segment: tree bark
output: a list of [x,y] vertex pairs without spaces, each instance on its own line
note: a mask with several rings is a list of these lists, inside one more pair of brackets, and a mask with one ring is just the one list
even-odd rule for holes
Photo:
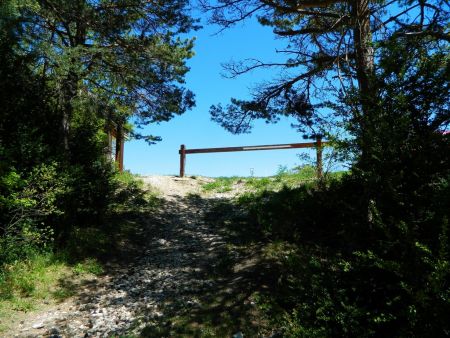
[[[65,81],[63,89],[63,97],[64,101],[63,106],[62,122],[63,140],[64,148],[67,153],[70,151],[70,146],[69,142],[70,136],[70,126],[73,114],[73,100],[77,95],[79,76],[76,70],[70,70]],[[75,48],[84,44],[86,39],[86,23],[79,19],[76,23],[75,35],[69,37],[71,47]],[[71,67],[75,67],[79,61],[75,56],[71,60]],[[78,9],[77,14],[81,15],[83,8],[82,2],[78,2]]]
[[355,21],[353,29],[357,79],[361,98],[361,104],[363,109],[363,113],[367,113],[367,111],[370,106],[370,102],[375,96],[373,83],[374,61],[374,50],[372,44],[372,35],[370,25],[370,19],[369,0],[353,0],[352,15]]
[[70,126],[73,114],[73,99],[77,96],[78,77],[74,72],[70,71],[63,85],[63,96],[62,119],[62,134],[64,149],[68,153],[70,149],[69,139],[70,141]]
[[118,123],[116,133],[116,149],[115,160],[118,166],[119,171],[122,172],[123,170],[123,161],[124,141],[124,132],[122,123]]
[[[353,31],[356,67],[356,74],[359,92],[359,102],[361,109],[357,116],[356,122],[360,131],[358,141],[361,151],[358,167],[364,171],[370,170],[371,166],[371,156],[373,137],[372,131],[376,128],[375,122],[373,116],[375,112],[377,94],[374,79],[374,50],[372,44],[372,34],[370,24],[370,19],[369,0],[353,0],[352,7],[352,16],[354,19]],[[366,183],[364,196],[361,197],[366,201],[367,213],[367,221],[369,226],[373,226],[373,208],[375,204],[373,196],[374,187]]]
[[376,88],[374,81],[374,50],[372,44],[372,34],[370,24],[370,17],[369,0],[352,0],[352,17],[354,21],[353,27],[354,43],[354,49],[356,68],[356,77],[358,85],[359,95],[359,106],[361,110],[356,112],[356,123],[358,123],[360,132],[359,140],[361,152],[360,165],[364,166],[369,157],[371,143],[370,139],[371,135],[370,129],[374,127],[371,122],[376,99],[377,95]]

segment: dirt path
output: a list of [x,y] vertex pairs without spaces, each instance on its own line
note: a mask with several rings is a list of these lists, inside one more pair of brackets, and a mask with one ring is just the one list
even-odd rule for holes
[[18,337],[107,337],[115,336],[174,337],[238,337],[246,327],[246,337],[261,336],[257,333],[259,324],[252,318],[257,316],[250,299],[251,291],[245,280],[246,270],[254,264],[254,258],[250,257],[244,262],[236,263],[231,261],[239,256],[230,254],[226,233],[214,223],[213,209],[225,202],[213,195],[201,196],[201,185],[209,179],[197,178],[180,179],[175,177],[153,176],[143,178],[145,182],[159,190],[164,198],[163,205],[158,212],[147,215],[141,230],[146,238],[146,245],[138,250],[134,258],[127,262],[108,265],[105,275],[78,285],[76,296],[43,312],[31,314],[23,320],[14,333]]

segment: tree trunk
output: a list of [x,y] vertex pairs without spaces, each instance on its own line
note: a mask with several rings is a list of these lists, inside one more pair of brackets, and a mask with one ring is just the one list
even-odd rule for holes
[[[353,32],[356,67],[356,74],[359,92],[359,102],[361,110],[356,117],[356,122],[360,131],[359,137],[357,139],[361,152],[358,164],[359,169],[365,172],[370,171],[371,167],[371,156],[373,136],[372,130],[375,128],[373,114],[375,113],[377,92],[374,80],[374,50],[372,44],[372,34],[370,26],[370,19],[369,0],[353,0],[352,7],[352,16],[354,20]],[[369,226],[373,226],[373,209],[375,202],[373,198],[374,187],[366,181],[364,196],[360,196],[365,200],[367,208],[367,221]]]
[[123,125],[121,121],[117,126],[116,137],[116,153],[115,160],[118,166],[119,171],[122,172],[123,170],[123,161],[124,141],[124,136]]
[[369,101],[374,97],[374,88],[372,79],[374,70],[374,51],[372,45],[372,35],[370,25],[370,19],[369,0],[354,0],[352,10],[355,21],[353,29],[355,54],[356,58],[356,63],[357,79],[361,96],[361,103],[364,111],[368,108]]
[[365,163],[368,156],[370,145],[370,130],[373,126],[371,124],[372,111],[375,106],[375,101],[377,96],[376,89],[374,82],[374,50],[372,44],[372,34],[370,24],[370,19],[369,0],[353,0],[352,5],[352,16],[354,19],[353,31],[354,39],[354,45],[356,64],[356,75],[359,91],[359,100],[361,111],[357,117],[357,121],[360,125],[360,135],[359,139],[361,150],[361,164]]
[[70,139],[70,126],[73,114],[73,100],[77,95],[78,81],[78,77],[76,73],[70,70],[69,73],[63,84],[63,93],[62,116],[62,131],[63,143],[65,151],[69,153],[70,147],[69,141]]
[[[76,70],[72,69],[69,72],[63,87],[63,107],[62,122],[63,142],[66,153],[70,152],[70,146],[69,142],[70,136],[70,126],[73,114],[73,100],[77,95],[79,76]],[[76,24],[75,35],[70,38],[71,47],[74,48],[84,44],[86,39],[86,24],[82,21],[77,21]],[[71,59],[71,67],[75,67],[80,61],[76,56]],[[82,13],[82,2],[78,2],[78,14]]]

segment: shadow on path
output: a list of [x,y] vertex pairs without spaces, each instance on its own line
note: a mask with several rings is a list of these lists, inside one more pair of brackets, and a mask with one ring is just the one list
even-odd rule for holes
[[[196,195],[188,195],[187,197],[173,196],[162,202],[158,211],[139,215],[140,228],[136,229],[138,241],[125,248],[127,259],[107,264],[106,274],[100,278],[80,285],[71,285],[71,281],[61,281],[68,288],[77,288],[76,307],[71,313],[58,319],[53,323],[63,335],[70,337],[122,336],[163,337],[229,337],[238,332],[251,337],[266,336],[270,334],[264,330],[266,323],[252,300],[252,295],[268,287],[260,281],[269,281],[273,271],[269,263],[262,261],[258,246],[244,222],[240,223],[235,216],[237,209],[230,200],[207,198]],[[245,245],[245,250],[238,249]]]

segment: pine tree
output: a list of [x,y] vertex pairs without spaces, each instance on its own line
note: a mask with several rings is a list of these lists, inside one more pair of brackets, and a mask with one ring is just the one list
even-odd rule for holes
[[271,82],[257,86],[251,100],[232,99],[230,104],[225,107],[219,105],[210,107],[213,118],[232,132],[245,132],[249,130],[253,119],[260,118],[270,121],[276,121],[278,115],[291,115],[297,118],[302,126],[300,129],[311,136],[323,132],[324,125],[335,126],[336,116],[323,111],[319,114],[318,108],[323,104],[313,104],[323,99],[323,92],[327,93],[327,99],[351,92],[358,91],[358,99],[349,116],[339,116],[345,121],[361,125],[360,146],[363,154],[367,147],[366,131],[369,127],[373,106],[377,105],[379,95],[375,79],[377,72],[377,45],[388,39],[398,37],[431,39],[447,45],[450,40],[448,28],[450,13],[449,3],[445,0],[397,1],[342,0],[223,0],[211,1],[203,0],[202,5],[204,10],[210,13],[210,21],[225,29],[252,16],[256,16],[260,24],[272,27],[274,35],[286,40],[286,48],[277,52],[286,56],[285,61],[273,63],[255,59],[249,61],[227,64],[226,69],[232,78],[259,68],[275,68],[280,69],[281,76]]
[[[123,0],[119,1],[107,0],[96,1],[84,0],[35,0],[24,2],[16,1],[15,7],[19,13],[22,22],[21,37],[22,52],[37,55],[38,61],[35,71],[39,73],[43,82],[55,89],[55,99],[61,113],[61,139],[67,151],[70,147],[71,127],[78,106],[86,107],[86,101],[90,102],[89,106],[96,106],[93,112],[102,118],[112,120],[119,124],[124,124],[132,116],[138,125],[170,120],[175,114],[180,114],[194,105],[194,95],[183,87],[184,76],[188,70],[185,61],[192,56],[193,40],[179,37],[195,27],[195,23],[188,14],[188,2],[184,0],[151,2],[143,0]],[[148,141],[155,140],[149,136]]]

